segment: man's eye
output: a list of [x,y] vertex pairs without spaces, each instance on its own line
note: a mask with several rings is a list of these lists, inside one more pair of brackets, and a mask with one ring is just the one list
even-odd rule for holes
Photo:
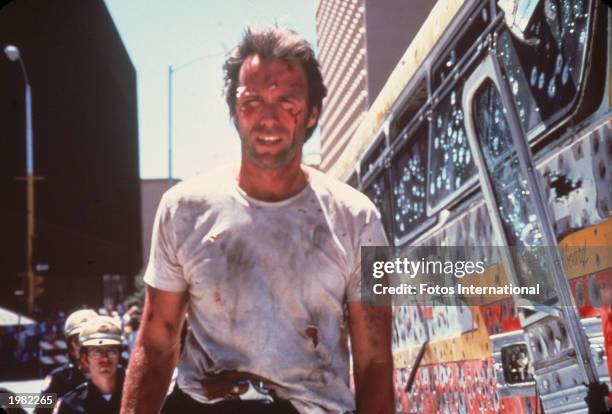
[[281,107],[286,110],[291,110],[295,108],[296,107],[296,103],[293,100],[289,99],[282,99],[280,103]]
[[248,99],[250,100],[246,100],[240,105],[244,108],[254,108],[258,107],[261,103],[261,101],[257,99]]

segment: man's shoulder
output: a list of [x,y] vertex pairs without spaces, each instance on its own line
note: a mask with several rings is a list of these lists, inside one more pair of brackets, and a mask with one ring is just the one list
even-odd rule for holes
[[85,382],[61,397],[56,404],[53,414],[85,413],[87,410],[85,406],[85,400],[87,399],[88,389],[88,382]]
[[[83,381],[84,377],[79,369],[72,364],[68,363],[54,369],[44,379],[42,388],[48,392],[54,392],[61,393],[65,392],[67,387],[77,385]],[[77,384],[73,384],[76,380]]]
[[83,401],[87,394],[88,383],[84,382],[72,390],[63,395],[61,398],[63,404],[70,406],[78,405],[77,402]]
[[65,375],[65,376],[69,375],[72,370],[77,369],[74,365],[70,363],[67,363],[53,369],[49,374],[49,376],[53,377],[57,376],[61,376]]
[[165,192],[163,198],[167,206],[170,208],[187,203],[195,203],[210,202],[216,199],[227,196],[231,188],[233,176],[235,169],[234,165],[225,165],[214,169],[208,172],[200,174],[180,182]]
[[307,170],[311,177],[311,183],[315,192],[319,192],[324,201],[335,204],[350,211],[355,214],[366,213],[379,215],[374,204],[365,194],[345,183],[325,173],[308,166]]

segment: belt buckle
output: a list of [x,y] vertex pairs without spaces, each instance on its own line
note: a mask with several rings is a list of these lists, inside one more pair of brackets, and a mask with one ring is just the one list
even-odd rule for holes
[[[266,389],[261,381],[257,384],[250,380],[242,381],[241,380],[240,384],[247,384],[247,389],[244,393],[237,395],[238,399],[243,400],[259,400],[266,404],[274,402],[274,399],[270,393],[270,391]],[[235,385],[234,389],[239,389],[239,385]]]

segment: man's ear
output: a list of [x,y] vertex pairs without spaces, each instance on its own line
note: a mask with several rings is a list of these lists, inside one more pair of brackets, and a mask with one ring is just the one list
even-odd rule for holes
[[89,365],[88,356],[86,352],[81,352],[80,355],[80,360],[81,366],[85,368],[88,372],[89,369]]
[[315,106],[311,108],[306,124],[307,128],[309,128],[313,127],[316,123],[318,119],[319,113],[319,107]]

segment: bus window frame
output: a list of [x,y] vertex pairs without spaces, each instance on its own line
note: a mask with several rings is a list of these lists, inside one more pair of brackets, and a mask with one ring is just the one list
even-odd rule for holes
[[[357,181],[358,185],[357,189],[364,194],[374,203],[368,192],[375,181],[382,175],[386,175],[386,184],[390,185],[388,170],[387,160],[390,149],[388,143],[389,142],[388,135],[389,122],[385,122],[379,129],[359,160],[358,162]],[[389,188],[385,195],[384,195],[391,211],[385,212],[376,205],[376,207],[379,211],[386,235],[390,243],[393,239],[392,211],[393,209],[391,195]],[[389,213],[388,225],[387,229],[385,217],[386,213]],[[364,172],[363,168],[368,165],[372,166],[369,170]],[[380,150],[380,152],[372,161],[371,156]]]
[[385,225],[385,213],[389,213],[389,228],[383,228],[390,244],[394,238],[393,215],[393,204],[389,187],[384,195],[391,211],[385,212],[376,205],[368,192],[371,188],[371,187],[378,178],[382,176],[386,180],[386,184],[390,187],[390,181],[388,164],[385,159],[388,155],[389,148],[386,147],[379,159],[375,162],[374,166],[365,177],[361,177],[359,181],[359,191],[366,195],[375,205],[381,215],[383,226]]
[[[544,204],[543,190],[538,178],[527,138],[522,129],[507,83],[501,81],[502,74],[498,57],[493,54],[488,54],[484,61],[478,66],[466,80],[462,98],[462,105],[466,111],[465,120],[468,137],[477,165],[481,186],[496,238],[500,246],[509,246],[499,212],[491,180],[476,132],[473,105],[476,93],[487,80],[491,81],[500,95],[502,103],[506,110],[505,116],[509,126],[511,137],[522,172],[527,179],[529,190],[533,194],[530,201],[534,202],[536,214],[540,221],[545,244],[551,247],[557,247],[558,243],[553,231],[549,212]],[[550,259],[554,268],[551,273],[558,299],[555,307],[531,303],[516,295],[512,295],[516,306],[529,312],[520,312],[521,327],[525,327],[551,316],[557,317],[562,316],[568,325],[570,338],[576,350],[576,358],[587,383],[598,383],[598,376],[593,364],[591,352],[574,305],[570,287],[558,249],[547,249],[555,253]],[[500,254],[507,275],[510,281],[519,286],[516,267],[507,249],[502,248]]]
[[[465,124],[467,136],[478,171],[479,180],[485,202],[492,224],[497,246],[508,246],[509,244],[499,212],[499,205],[496,199],[491,178],[478,139],[475,126],[473,104],[475,95],[485,82],[491,81],[501,96],[506,110],[505,116],[510,127],[512,143],[516,142],[516,126],[508,118],[508,113],[515,109],[513,103],[511,109],[506,106],[508,98],[504,99],[503,84],[498,78],[494,62],[495,58],[489,53],[466,80],[462,96],[462,105],[465,111]],[[520,282],[515,265],[507,249],[501,249],[501,258],[510,282],[515,285],[520,286]],[[515,304],[524,300],[520,297],[514,296]],[[536,211],[539,221],[543,220],[540,211]],[[526,171],[522,171],[525,176]]]
[[[431,92],[429,100],[427,104],[429,108],[428,115],[431,119],[429,123],[433,122],[433,112],[438,106],[442,100],[447,98],[457,83],[463,82],[462,92],[465,88],[465,79],[467,79],[487,53],[487,49],[491,43],[491,36],[500,31],[504,24],[503,15],[496,12],[495,5],[487,1],[489,5],[489,12],[491,16],[485,30],[457,61],[447,77],[434,88],[434,74],[437,62],[444,60],[440,57],[447,54],[440,54],[431,64],[429,85]],[[478,190],[478,170],[474,175],[463,183],[460,187],[434,203],[431,199],[428,187],[427,196],[427,215],[432,216],[459,203]],[[428,166],[431,165],[432,126],[430,124],[430,141],[428,145]],[[473,15],[476,11],[484,10],[484,5],[473,5],[469,15]],[[460,39],[456,39],[445,43],[445,49],[454,47]],[[460,108],[464,114],[463,125],[465,130],[465,108],[460,104]],[[428,171],[428,181],[430,174]]]
[[[359,170],[359,183],[361,188],[361,183],[369,181],[371,175],[375,173],[380,166],[384,164],[385,157],[389,151],[388,126],[389,122],[385,122],[379,129],[375,135],[375,138],[372,140],[363,153],[358,162]],[[367,171],[364,171],[364,167],[369,165],[373,167]],[[372,161],[372,155],[380,150],[380,152]]]

